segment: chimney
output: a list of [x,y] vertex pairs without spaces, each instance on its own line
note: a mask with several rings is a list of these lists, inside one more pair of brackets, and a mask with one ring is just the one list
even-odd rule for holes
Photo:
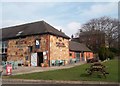
[[60,32],[62,32],[62,29],[60,29]]
[[71,38],[72,40],[74,37],[72,33]]

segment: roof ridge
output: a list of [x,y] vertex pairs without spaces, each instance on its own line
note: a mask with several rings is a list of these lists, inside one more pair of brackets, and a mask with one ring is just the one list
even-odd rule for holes
[[42,21],[33,22],[29,23],[27,23],[20,25],[14,26],[3,28],[2,29],[2,30],[4,34],[3,38],[13,38],[17,35],[15,34],[18,33],[18,32],[23,30],[24,32],[23,36],[24,35],[25,36],[29,35],[38,34],[38,33],[40,34],[44,34],[48,33],[54,35],[64,37],[68,39],[70,38],[65,34],[62,32],[61,32],[57,29],[46,22],[42,20]]
[[[46,28],[47,32],[54,32],[54,30],[56,30],[56,31],[60,32],[59,30],[52,26],[53,26],[44,21],[43,22]],[[48,28],[47,25],[49,25],[51,27],[51,29]],[[62,31],[61,33],[63,33]],[[52,29],[52,28],[54,28]],[[53,29],[55,29],[53,30]]]
[[49,32],[47,27],[46,24],[47,24],[43,19],[42,22],[44,26],[46,29],[45,33],[46,32]]
[[26,22],[21,24],[10,26],[5,27],[1,28],[0,29],[6,29],[16,27],[27,25],[37,23],[44,21],[42,19],[41,21],[29,22],[28,23]]

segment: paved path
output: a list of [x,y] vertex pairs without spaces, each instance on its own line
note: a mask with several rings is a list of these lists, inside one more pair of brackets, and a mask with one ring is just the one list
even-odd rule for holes
[[[40,72],[53,70],[62,69],[74,67],[78,65],[84,64],[86,62],[78,62],[80,63],[70,64],[72,65],[59,66],[45,67],[19,67],[16,69],[12,70],[12,75],[24,74],[36,72]],[[6,71],[4,68],[2,75],[6,75]]]

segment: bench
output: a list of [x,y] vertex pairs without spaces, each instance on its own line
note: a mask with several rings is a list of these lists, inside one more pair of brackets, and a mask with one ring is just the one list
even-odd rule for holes
[[61,66],[63,64],[63,60],[56,60],[55,63],[56,66]]
[[106,79],[106,74],[110,74],[108,72],[107,73],[105,68],[107,68],[99,62],[96,62],[94,63],[90,66],[91,67],[86,69],[86,70],[89,75],[91,75],[95,72],[100,72]]

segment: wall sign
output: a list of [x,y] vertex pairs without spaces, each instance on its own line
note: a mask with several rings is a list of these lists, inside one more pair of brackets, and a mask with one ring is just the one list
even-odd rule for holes
[[38,39],[37,41],[36,39],[36,45],[39,45],[40,44]]
[[26,44],[26,41],[23,39],[18,39],[20,40],[16,41],[16,44]]
[[35,42],[36,48],[39,49],[40,47],[40,40],[36,39]]
[[61,42],[56,42],[56,46],[59,47],[65,47],[65,44]]
[[46,55],[46,52],[44,50],[43,55]]
[[44,56],[45,61],[47,58],[47,56]]

